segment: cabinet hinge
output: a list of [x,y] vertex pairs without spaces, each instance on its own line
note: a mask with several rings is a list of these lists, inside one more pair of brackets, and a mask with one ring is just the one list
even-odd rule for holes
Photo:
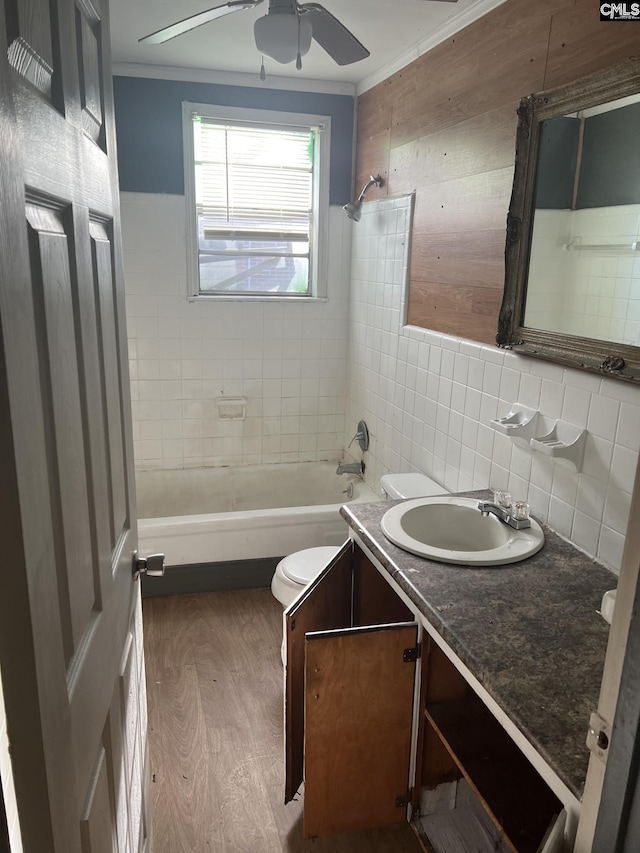
[[409,648],[404,649],[403,656],[403,662],[416,662],[421,654],[421,645],[419,642],[415,647]]
[[589,749],[605,764],[607,763],[609,741],[611,737],[611,727],[609,723],[596,712],[592,712],[590,719],[589,727],[586,742]]
[[395,800],[395,807],[406,807],[412,800],[413,793],[413,789],[408,789],[408,791],[404,794],[397,796]]

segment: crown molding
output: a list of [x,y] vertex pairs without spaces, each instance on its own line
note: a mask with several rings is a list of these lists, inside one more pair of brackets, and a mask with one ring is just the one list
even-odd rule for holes
[[117,63],[113,63],[113,75],[117,76],[179,81],[276,90],[299,91],[326,94],[356,96],[356,85],[352,83],[332,81],[314,80],[305,78],[268,75],[265,81],[261,82],[258,75],[242,73],[137,63]]
[[361,81],[357,85],[357,94],[360,95],[382,82],[421,56],[497,7],[503,4],[507,0],[477,0],[437,29],[427,38],[420,41],[404,52]]

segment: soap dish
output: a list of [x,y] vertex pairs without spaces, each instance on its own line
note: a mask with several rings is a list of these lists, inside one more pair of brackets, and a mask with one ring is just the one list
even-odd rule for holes
[[216,399],[217,415],[219,420],[223,421],[238,420],[245,420],[247,399],[243,397],[220,397]]
[[554,458],[565,459],[572,463],[578,473],[582,470],[586,437],[586,430],[564,421],[557,421],[551,431],[544,435],[531,438],[530,443],[531,448]]
[[534,436],[538,418],[538,411],[525,406],[516,404],[506,416],[492,420],[490,425],[497,431],[515,438],[520,438],[529,439]]

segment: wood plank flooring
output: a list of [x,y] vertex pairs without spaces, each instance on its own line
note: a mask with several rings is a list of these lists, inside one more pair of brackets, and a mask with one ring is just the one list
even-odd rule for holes
[[408,825],[308,840],[302,838],[302,798],[285,806],[283,799],[283,673],[280,659],[282,609],[266,589],[206,593],[144,600],[144,618],[149,714],[149,738],[152,780],[154,835],[153,853],[338,853],[420,853],[421,848]]

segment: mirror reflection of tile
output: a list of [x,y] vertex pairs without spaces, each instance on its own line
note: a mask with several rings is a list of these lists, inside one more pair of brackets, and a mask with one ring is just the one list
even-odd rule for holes
[[636,144],[640,127],[640,94],[567,116],[556,117],[545,122],[542,130],[525,320],[525,326],[640,346],[640,159],[640,152]]

